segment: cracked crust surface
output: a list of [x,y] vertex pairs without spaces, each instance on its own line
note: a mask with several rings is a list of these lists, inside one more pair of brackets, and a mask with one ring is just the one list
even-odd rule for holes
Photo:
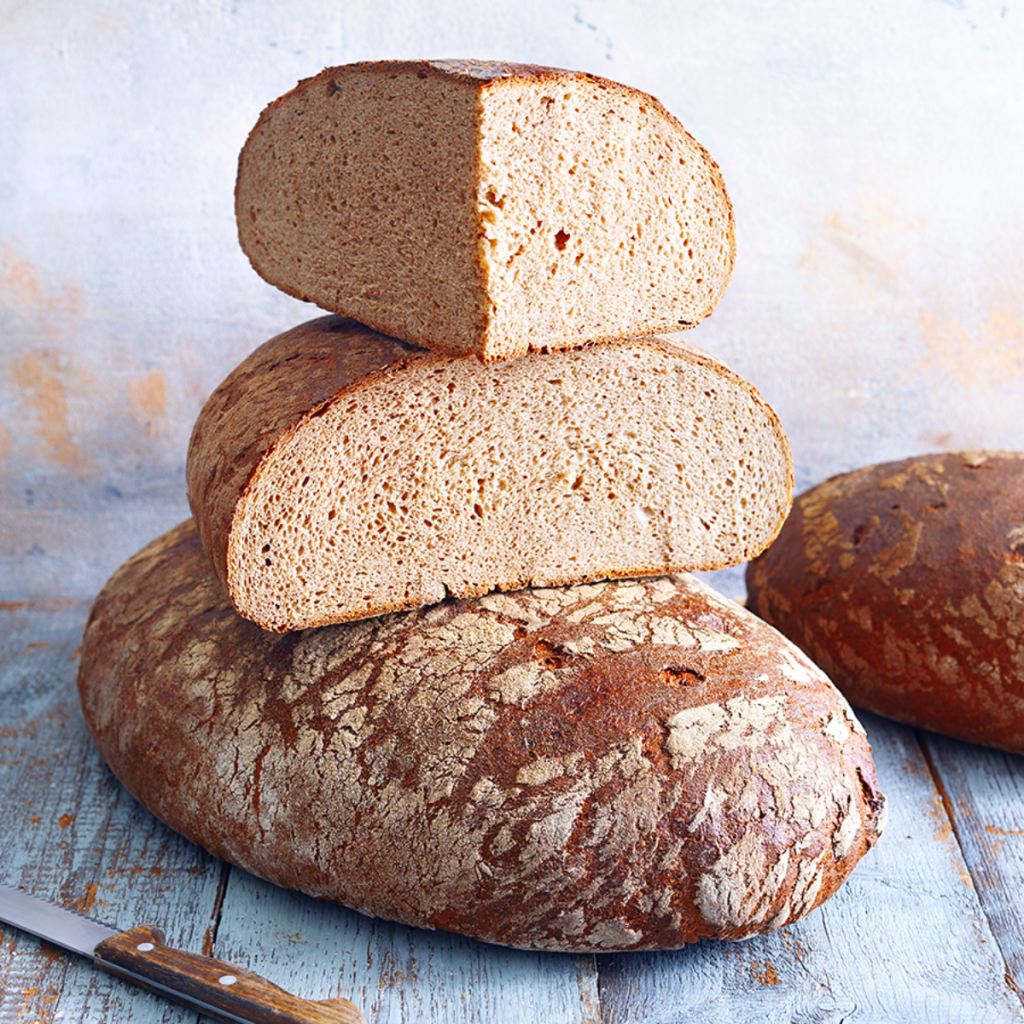
[[270,283],[326,310],[347,315],[397,338],[453,355],[476,353],[486,361],[501,361],[539,350],[694,326],[711,313],[730,281],[735,255],[732,208],[717,164],[657,99],[596,76],[563,70],[483,61],[395,61],[329,67],[266,107],[240,154],[235,200],[239,239],[254,268]]
[[119,569],[96,601],[84,636],[79,685],[85,719],[102,755],[131,793],[164,822],[216,855],[264,878],[378,916],[522,948],[585,951],[675,948],[704,937],[732,939],[771,930],[806,915],[835,891],[881,832],[884,809],[867,740],[846,702],[815,665],[775,631],[688,576],[503,593],[304,632],[269,634],[236,615],[210,571],[191,520],[154,542]]
[[489,366],[474,358],[454,359],[408,346],[341,317],[327,317],[304,325],[268,341],[225,380],[205,405],[193,432],[187,467],[189,501],[211,562],[240,613],[271,630],[305,628],[499,590],[726,567],[752,558],[775,537],[790,506],[793,478],[789,445],[776,416],[750,384],[704,353],[673,338],[647,337],[525,357]]
[[923,456],[864,468],[832,478],[800,495],[776,543],[747,569],[749,607],[811,654],[855,705],[916,726],[1017,753],[1024,753],[1024,453],[970,451]]

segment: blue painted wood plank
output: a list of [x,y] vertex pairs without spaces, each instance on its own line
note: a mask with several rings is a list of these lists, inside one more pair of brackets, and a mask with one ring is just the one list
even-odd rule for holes
[[230,878],[218,939],[218,956],[242,956],[247,942],[261,971],[280,966],[317,990],[317,998],[344,996],[354,1002],[374,1024],[473,1022],[492,1024],[517,1024],[525,1020],[566,1024],[598,1024],[597,973],[594,957],[510,950],[443,932],[432,932],[374,919],[276,887],[235,869]]
[[[79,710],[75,680],[77,653],[88,605],[80,602],[44,602],[0,606],[0,878],[119,927],[154,922],[165,930],[170,940],[201,951],[216,910],[221,870],[219,863],[165,828],[127,794],[99,758],[85,730]],[[8,1024],[44,1021],[194,1022],[195,1015],[99,971],[90,962],[0,924],[0,1023]]]
[[947,806],[952,824],[978,895],[998,940],[1010,982],[1024,992],[1024,909],[1021,898],[1024,888],[1024,757],[921,732],[922,743],[929,754]]

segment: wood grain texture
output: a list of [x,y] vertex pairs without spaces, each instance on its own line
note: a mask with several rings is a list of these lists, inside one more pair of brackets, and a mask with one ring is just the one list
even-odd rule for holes
[[982,906],[990,922],[1005,961],[1007,982],[1019,992],[1024,991],[1024,914],[1020,905],[1020,886],[1024,876],[1024,757],[980,747],[922,731],[921,740],[934,768],[949,817]]
[[221,924],[217,954],[231,960],[249,952],[267,966],[299,962],[309,990],[319,992],[319,999],[341,994],[359,1005],[374,1024],[403,1024],[412,1021],[518,1024],[526,1019],[571,1024],[598,1024],[597,966],[593,956],[513,951],[445,933],[425,931],[381,921],[275,886],[238,869],[233,869]]
[[[127,796],[96,754],[82,723],[74,683],[78,648],[87,607],[84,602],[51,602],[0,605],[0,792],[9,795],[0,800],[0,859],[5,881],[120,927],[147,921],[159,922],[182,945],[201,951],[212,935],[221,871],[217,863],[164,828]],[[165,1002],[120,981],[106,979],[86,961],[2,925],[3,948],[17,969],[16,980],[0,973],[0,1021],[101,1020],[154,1019],[182,1022],[195,1017],[186,1010],[167,1009]],[[151,1007],[138,1018],[138,1008]]]
[[[377,921],[276,887],[220,864],[168,831],[126,797],[104,768],[85,736],[73,693],[76,653],[87,609],[84,603],[38,602],[0,605],[0,859],[5,878],[121,926],[157,923],[177,945],[238,963],[309,999],[350,998],[373,1024],[431,1022],[574,1024],[634,1022],[817,1022],[989,1024],[1024,1020],[1020,1001],[1022,925],[1015,903],[1024,880],[1024,759],[913,731],[869,715],[863,715],[891,812],[887,833],[834,898],[795,926],[742,944],[703,943],[676,953],[600,956],[524,953]],[[113,1024],[182,1024],[196,1015],[120,981],[53,947],[0,926],[0,1024],[97,1020]]]

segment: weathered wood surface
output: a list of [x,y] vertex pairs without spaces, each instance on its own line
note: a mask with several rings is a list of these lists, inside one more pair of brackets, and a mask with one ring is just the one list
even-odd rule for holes
[[[889,830],[835,898],[794,927],[740,944],[705,943],[672,953],[580,956],[525,953],[381,922],[283,890],[220,863],[166,829],[126,795],[96,755],[80,717],[74,683],[78,645],[88,607],[84,602],[34,602],[0,605],[0,877],[119,926],[156,923],[179,948],[207,952],[260,973],[288,991],[313,999],[346,996],[373,1022],[516,1022],[602,1024],[625,1022],[902,1022],[1024,1022],[1019,986],[1024,986],[1024,915],[1016,905],[1024,876],[1024,759],[921,733],[864,715],[890,808]],[[82,959],[0,925],[0,1024],[56,1021],[193,1022],[195,1014],[106,975]]]

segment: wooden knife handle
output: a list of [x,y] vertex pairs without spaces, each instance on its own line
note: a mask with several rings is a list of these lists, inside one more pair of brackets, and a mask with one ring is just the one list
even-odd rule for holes
[[362,1014],[350,1001],[341,998],[321,1001],[304,1000],[289,993],[252,972],[209,957],[176,950],[166,945],[163,933],[156,927],[140,926],[114,936],[98,945],[93,954],[98,965],[110,972],[229,1024],[248,1021],[252,1024],[367,1024]]

